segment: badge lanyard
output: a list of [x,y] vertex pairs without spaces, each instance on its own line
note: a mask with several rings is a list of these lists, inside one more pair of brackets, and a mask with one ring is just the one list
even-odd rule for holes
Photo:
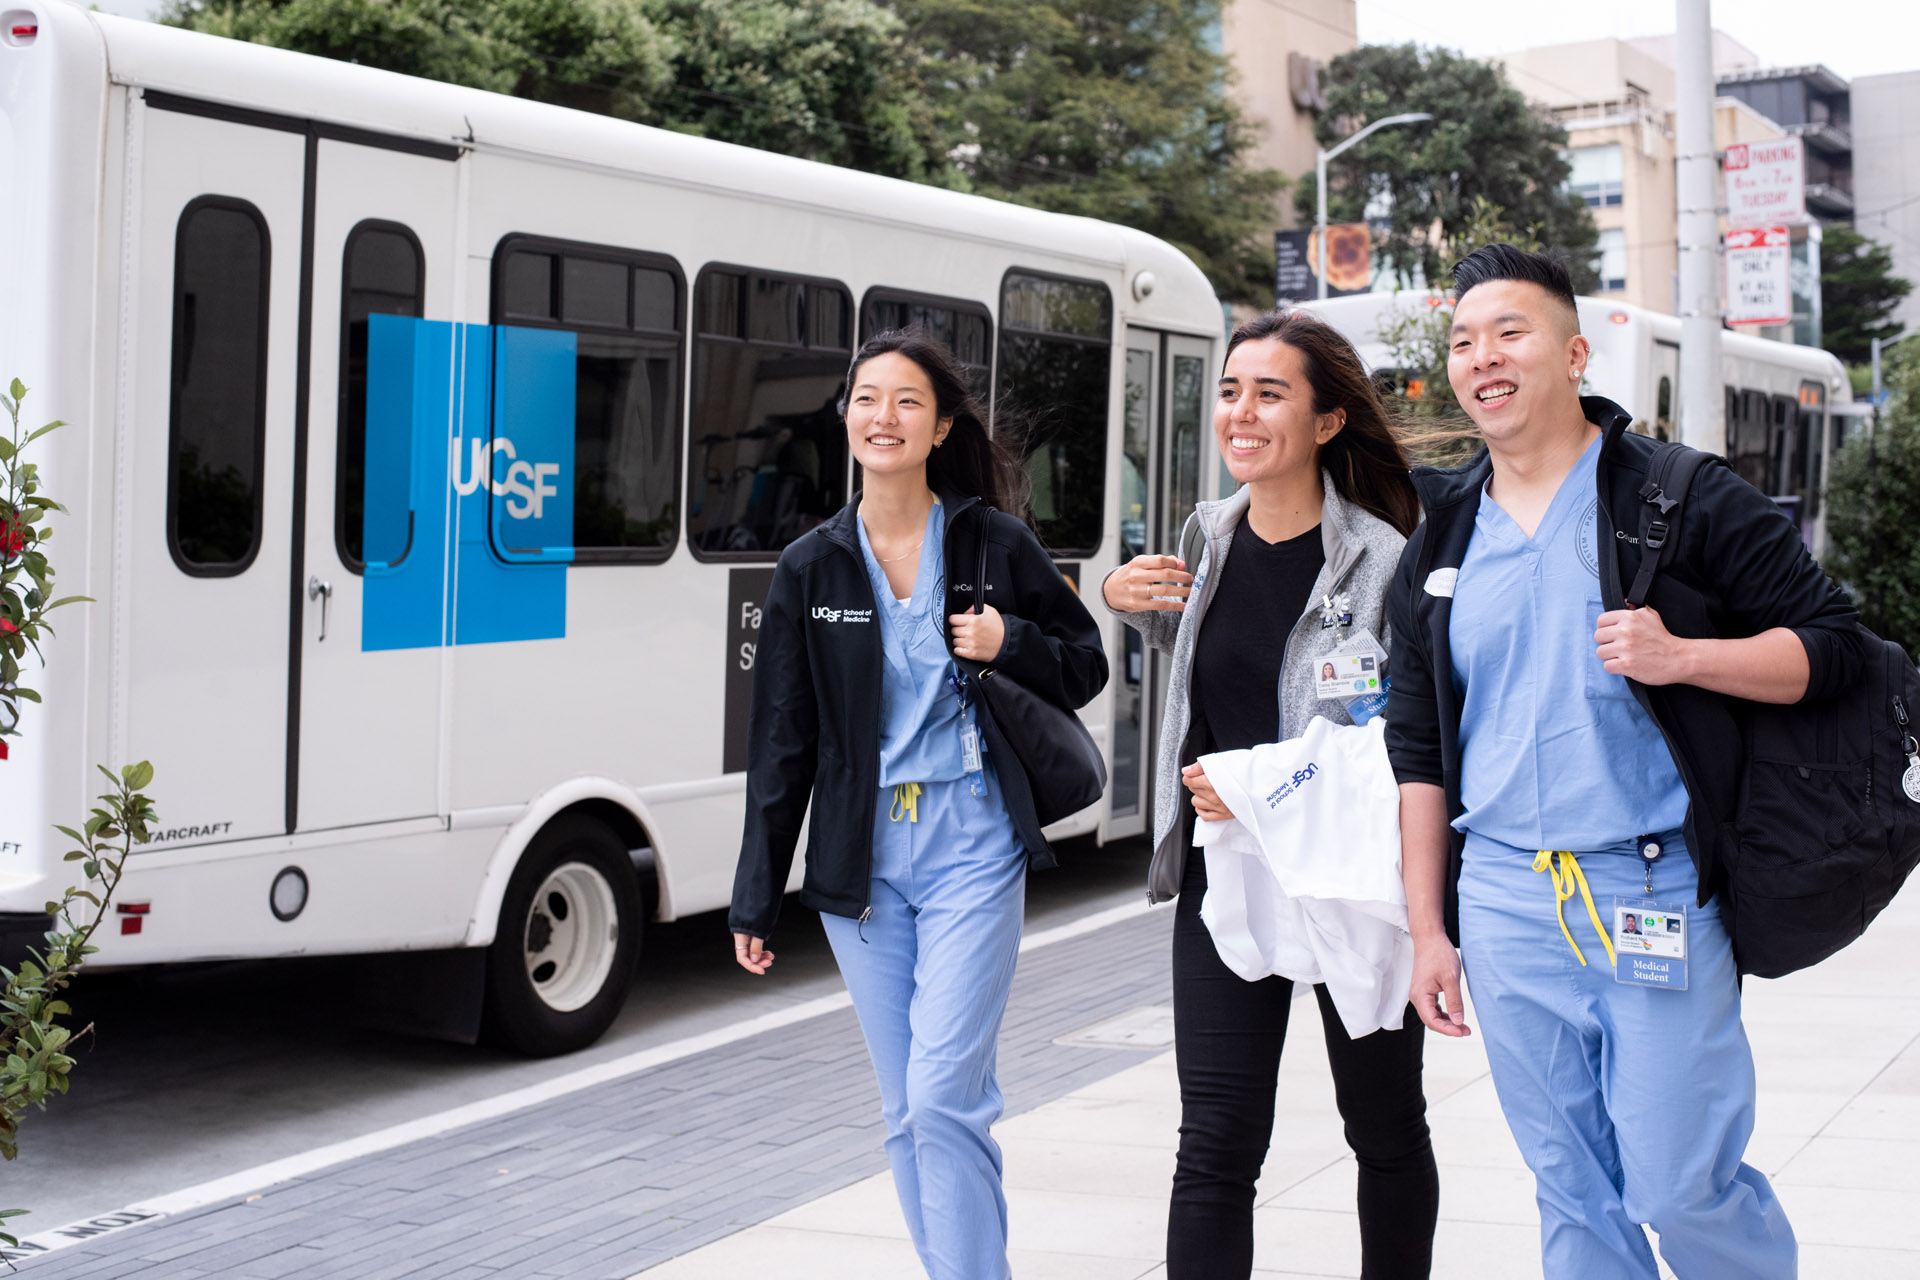
[[970,696],[970,684],[967,677],[956,670],[947,675],[947,684],[959,702],[961,713],[960,735],[963,770],[967,777],[971,792],[977,798],[983,798],[986,794],[983,763],[984,749],[978,732],[976,702]]
[[1638,843],[1645,870],[1644,888],[1641,897],[1615,896],[1613,928],[1616,982],[1684,991],[1688,983],[1687,935],[1690,922],[1687,904],[1658,902],[1653,895],[1653,866],[1665,853],[1662,842],[1655,836],[1643,836]]

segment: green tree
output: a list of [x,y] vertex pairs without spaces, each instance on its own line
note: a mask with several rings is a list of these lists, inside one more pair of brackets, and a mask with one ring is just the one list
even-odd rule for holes
[[892,0],[927,62],[923,76],[953,160],[970,190],[995,198],[1124,223],[1172,242],[1198,263],[1222,296],[1245,302],[1271,301],[1273,198],[1285,183],[1281,174],[1246,165],[1254,134],[1226,95],[1228,67],[1206,38],[1219,17],[1218,2],[1170,4],[1155,0],[1073,0],[1049,5],[1023,0]]
[[1841,223],[1824,227],[1820,249],[1822,304],[1822,333],[1826,349],[1847,364],[1859,364],[1870,360],[1872,339],[1897,337],[1902,327],[1890,314],[1913,289],[1913,283],[1893,275],[1890,249]]
[[162,19],[177,26],[581,109],[835,164],[918,180],[946,181],[949,170],[917,78],[918,60],[896,15],[869,0],[173,0]]
[[1920,523],[1920,360],[1904,354],[1890,364],[1888,385],[1891,395],[1874,430],[1851,439],[1833,462],[1828,489],[1829,570],[1847,587],[1861,611],[1863,622],[1879,634],[1903,645],[1910,654],[1920,653],[1920,541],[1912,533]]
[[[1563,189],[1570,170],[1561,153],[1567,134],[1507,81],[1501,67],[1447,50],[1408,45],[1367,45],[1335,58],[1328,68],[1327,107],[1315,127],[1322,146],[1332,146],[1364,123],[1386,115],[1425,110],[1436,118],[1430,123],[1382,130],[1329,165],[1328,206],[1330,221],[1360,221],[1370,208],[1388,208],[1388,232],[1377,244],[1405,284],[1444,281],[1447,243],[1459,240],[1470,224],[1478,197],[1569,265],[1577,292],[1588,292],[1598,283],[1594,263],[1598,232],[1582,200]],[[1305,218],[1315,215],[1315,185],[1309,174],[1296,189],[1296,205]],[[1437,222],[1441,241],[1430,233]]]

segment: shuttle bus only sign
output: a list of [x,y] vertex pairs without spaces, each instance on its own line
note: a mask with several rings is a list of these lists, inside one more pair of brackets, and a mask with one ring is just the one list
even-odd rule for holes
[[1776,140],[1734,145],[1726,149],[1724,164],[1727,210],[1730,227],[1771,226],[1805,221],[1804,172],[1801,140],[1795,137]]
[[1726,234],[1727,318],[1728,324],[1779,325],[1790,323],[1793,315],[1790,288],[1790,232],[1785,226],[1730,229]]

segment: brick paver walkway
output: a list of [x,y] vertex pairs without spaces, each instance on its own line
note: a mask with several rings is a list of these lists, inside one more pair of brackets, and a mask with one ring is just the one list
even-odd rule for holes
[[[343,1164],[241,1198],[136,1227],[19,1264],[31,1280],[203,1280],[399,1280],[470,1280],[499,1275],[557,1280],[616,1280],[884,1170],[878,1094],[853,1012],[846,1009],[559,1098],[515,1114]],[[1058,1045],[1053,1040],[1131,1008],[1168,1002],[1168,908],[1028,952],[1020,961],[1000,1045],[999,1074],[1010,1116],[1024,1112],[1139,1063],[1154,1052]]]

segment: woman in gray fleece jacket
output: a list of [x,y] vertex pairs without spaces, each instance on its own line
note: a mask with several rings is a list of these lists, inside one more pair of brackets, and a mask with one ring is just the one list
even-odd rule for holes
[[[1246,1278],[1252,1267],[1254,1187],[1272,1134],[1277,1070],[1294,993],[1289,978],[1243,981],[1221,962],[1199,913],[1206,886],[1205,861],[1192,850],[1193,817],[1230,818],[1195,760],[1201,755],[1299,736],[1316,714],[1345,725],[1382,709],[1389,646],[1383,600],[1419,506],[1383,404],[1350,343],[1309,312],[1272,313],[1240,327],[1231,337],[1212,421],[1222,455],[1240,489],[1226,500],[1199,504],[1173,555],[1142,555],[1108,574],[1101,593],[1106,606],[1172,659],[1156,764],[1154,838],[1147,893],[1155,903],[1178,896],[1172,953],[1177,1065],[1182,1099],[1180,1143],[1170,1205],[1167,1254],[1169,1280]],[[1438,1183],[1421,1085],[1422,1025],[1410,1006],[1402,1029],[1349,1038],[1322,985],[1315,988],[1346,1135],[1357,1159],[1363,1278],[1426,1277],[1438,1204]]]

